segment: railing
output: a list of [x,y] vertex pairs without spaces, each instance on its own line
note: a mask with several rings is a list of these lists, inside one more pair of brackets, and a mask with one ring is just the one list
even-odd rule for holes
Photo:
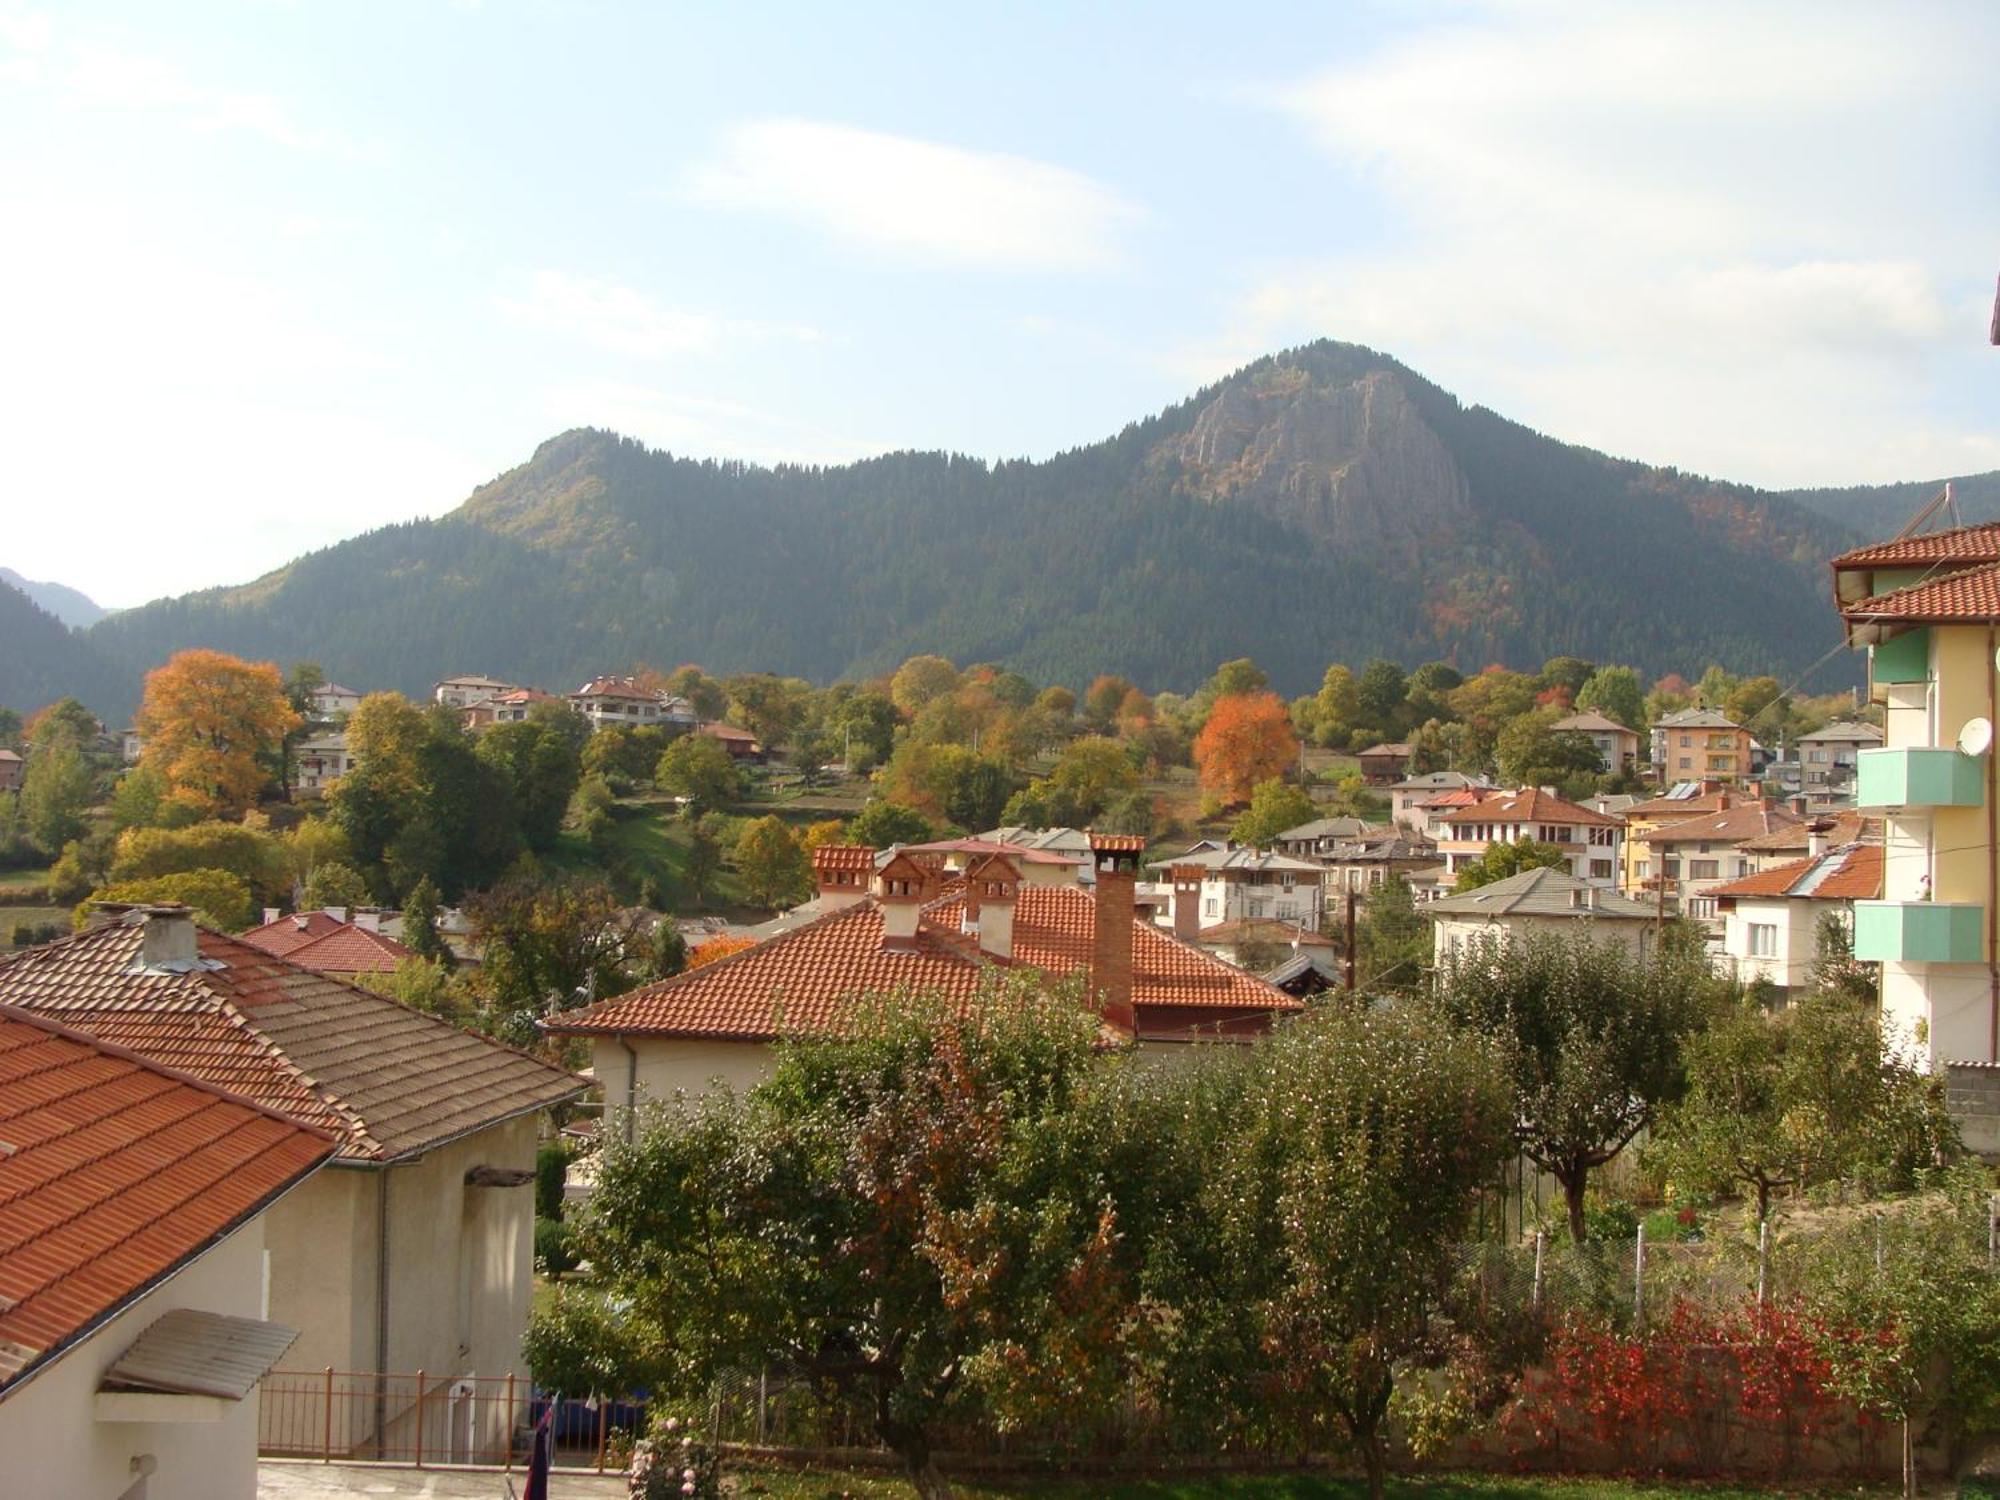
[[261,1383],[258,1450],[266,1456],[335,1460],[363,1460],[426,1466],[462,1464],[510,1468],[527,1462],[536,1425],[553,1400],[554,1461],[558,1467],[606,1472],[622,1468],[627,1441],[644,1429],[644,1407],[638,1402],[555,1399],[522,1377],[349,1372],[326,1370],[274,1370]]

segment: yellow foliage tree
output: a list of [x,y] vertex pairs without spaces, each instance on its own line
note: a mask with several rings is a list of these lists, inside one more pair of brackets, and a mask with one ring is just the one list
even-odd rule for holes
[[168,800],[208,818],[239,814],[252,804],[269,779],[285,736],[301,722],[287,701],[279,669],[272,663],[253,663],[213,650],[186,650],[149,674],[137,725],[144,742],[144,762],[158,771],[168,787]]

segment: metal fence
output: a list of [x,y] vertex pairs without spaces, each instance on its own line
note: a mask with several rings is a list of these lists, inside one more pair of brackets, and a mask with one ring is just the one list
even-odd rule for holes
[[515,1375],[434,1377],[425,1373],[346,1372],[275,1369],[261,1384],[258,1449],[266,1456],[401,1463],[418,1467],[460,1464],[510,1467],[527,1462],[535,1427],[553,1404],[551,1423],[557,1466],[605,1472],[622,1468],[631,1438],[644,1429],[644,1402],[556,1399]]

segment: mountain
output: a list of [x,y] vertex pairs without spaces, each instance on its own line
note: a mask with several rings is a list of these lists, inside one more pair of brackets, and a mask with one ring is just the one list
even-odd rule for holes
[[85,634],[75,631],[12,584],[0,583],[0,674],[0,705],[26,712],[65,695],[75,695],[110,720],[113,728],[122,727],[136,703],[136,682],[129,670],[115,663]]
[[[1784,491],[1790,499],[1868,537],[1884,538],[1896,535],[1918,510],[1937,497],[1946,485],[1943,479],[1883,485]],[[2000,470],[1951,480],[1958,521],[1967,524],[2000,519]],[[1940,517],[1936,524],[1958,524]]]
[[0,584],[10,585],[25,595],[42,609],[66,625],[80,629],[87,628],[110,613],[82,592],[59,583],[30,580],[9,568],[0,565]]
[[[1796,672],[1838,641],[1824,559],[1857,539],[1849,527],[1795,498],[1629,462],[1557,441],[1454,397],[1383,354],[1329,341],[1269,357],[1101,442],[1034,463],[909,452],[823,469],[681,459],[600,430],[564,432],[440,519],[390,526],[305,556],[260,580],[122,611],[93,627],[89,639],[123,666],[129,684],[175,649],[200,644],[283,663],[314,658],[340,681],[419,692],[446,673],[477,671],[564,689],[599,671],[698,660],[715,672],[760,669],[821,679],[888,668],[920,650],[1007,663],[1038,679],[1075,683],[1114,670],[1154,688],[1189,689],[1223,659],[1252,654],[1288,693],[1315,685],[1326,663],[1372,656],[1531,666],[1559,652],[1693,674],[1714,660],[1740,671]],[[1813,684],[1852,673],[1838,657]]]

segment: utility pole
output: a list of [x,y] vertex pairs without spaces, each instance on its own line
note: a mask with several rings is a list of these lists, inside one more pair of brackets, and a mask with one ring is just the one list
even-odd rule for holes
[[1350,885],[1345,891],[1345,990],[1351,994],[1357,987],[1356,914],[1356,894]]

